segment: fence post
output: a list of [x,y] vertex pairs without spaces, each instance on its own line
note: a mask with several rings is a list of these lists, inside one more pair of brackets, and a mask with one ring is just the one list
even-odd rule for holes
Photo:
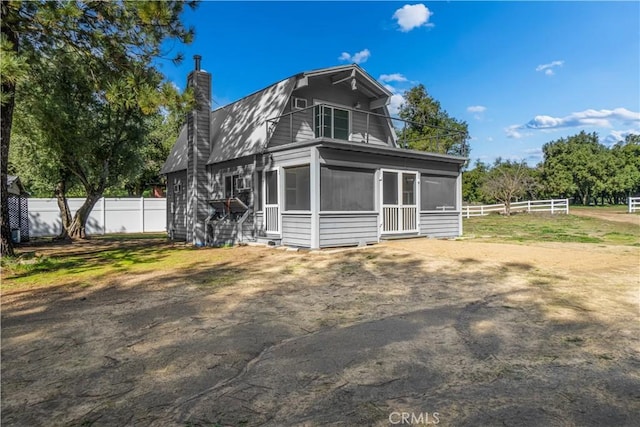
[[568,216],[569,212],[569,199],[564,199],[566,207],[566,213]]
[[145,208],[144,197],[141,197],[140,200],[140,214],[141,232],[143,233],[145,232],[144,217],[145,216],[144,213]]
[[531,202],[529,199],[527,203],[528,208],[527,206],[527,212],[530,213],[531,211]]
[[553,216],[554,212],[554,199],[551,199],[551,213]]
[[480,215],[483,216],[484,216],[484,210],[482,204],[480,207]]
[[632,198],[630,197],[628,197],[628,213],[632,213],[633,212],[632,207]]

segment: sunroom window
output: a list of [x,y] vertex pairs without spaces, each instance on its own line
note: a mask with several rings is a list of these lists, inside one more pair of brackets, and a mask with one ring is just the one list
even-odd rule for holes
[[440,176],[421,174],[421,210],[425,211],[430,210],[444,211],[456,209],[456,177],[446,176]]
[[321,171],[321,186],[320,190],[321,198],[321,211],[374,211],[374,193],[375,183],[373,170],[369,170],[322,166]]
[[306,211],[310,209],[310,166],[306,166],[294,167],[285,169],[285,210],[304,210]]
[[348,140],[350,131],[349,112],[350,111],[326,105],[319,105],[314,108],[315,120],[315,137],[324,137],[336,139]]

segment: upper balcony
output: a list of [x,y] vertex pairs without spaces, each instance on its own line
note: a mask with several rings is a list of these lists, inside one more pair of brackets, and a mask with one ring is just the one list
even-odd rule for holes
[[358,109],[326,104],[317,104],[309,107],[295,110],[266,121],[267,131],[271,136],[270,145],[274,146],[320,139],[338,140],[367,144],[384,145],[404,149],[412,149],[426,152],[467,157],[467,146],[468,134],[460,130],[411,121]]

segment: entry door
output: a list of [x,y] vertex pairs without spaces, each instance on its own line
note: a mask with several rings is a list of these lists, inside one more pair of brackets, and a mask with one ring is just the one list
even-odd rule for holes
[[278,190],[279,186],[278,179],[278,170],[265,172],[265,177],[264,182],[265,188],[263,193],[265,198],[264,208],[265,220],[265,232],[280,233],[280,215],[278,201]]
[[417,191],[418,172],[414,172],[382,170],[382,234],[388,234],[414,232],[418,230]]

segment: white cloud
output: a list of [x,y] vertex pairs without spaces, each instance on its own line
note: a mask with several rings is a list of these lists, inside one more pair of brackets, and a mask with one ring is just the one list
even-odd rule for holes
[[467,107],[467,111],[473,113],[482,113],[486,111],[486,107],[484,106],[478,105],[476,106],[471,106]]
[[428,22],[433,13],[423,4],[408,5],[408,4],[395,11],[393,18],[397,20],[397,22],[400,27],[400,31],[404,32],[408,32],[415,28],[422,26],[433,26],[433,24]]
[[399,94],[395,94],[391,96],[389,105],[388,106],[389,113],[393,116],[397,116],[397,115],[399,111],[400,107],[404,102],[405,101],[403,96]]
[[507,137],[509,138],[516,139],[520,139],[524,137],[529,135],[529,134],[521,132],[519,132],[523,129],[523,125],[512,125],[505,128],[504,129],[504,133],[505,131]]
[[552,63],[538,65],[535,70],[536,72],[544,71],[544,75],[551,76],[555,74],[554,70],[552,70],[556,67],[560,67],[563,66],[564,62],[563,60],[558,60],[554,61],[550,62]]
[[384,87],[393,94],[397,93],[399,91],[396,88],[388,84],[383,84]]
[[627,135],[634,134],[640,135],[640,128],[636,129],[620,130],[612,130],[608,136],[604,140],[605,145],[612,145],[625,139]]
[[380,75],[379,80],[386,83],[393,82],[406,82],[408,81],[406,77],[399,73],[395,73],[391,74],[384,74]]
[[634,123],[640,123],[640,113],[630,111],[624,108],[618,108],[611,110],[604,109],[600,110],[589,109],[581,112],[576,112],[564,117],[553,117],[545,115],[539,115],[535,117],[523,126],[530,129],[551,129],[586,126],[608,127],[612,127],[612,121],[620,122],[625,124]]
[[367,49],[365,49],[352,55],[347,52],[343,52],[337,59],[341,61],[352,62],[358,64],[363,63],[367,61],[371,54],[371,52]]
[[485,139],[489,142],[492,142],[494,140],[492,136],[491,138],[490,136]]

